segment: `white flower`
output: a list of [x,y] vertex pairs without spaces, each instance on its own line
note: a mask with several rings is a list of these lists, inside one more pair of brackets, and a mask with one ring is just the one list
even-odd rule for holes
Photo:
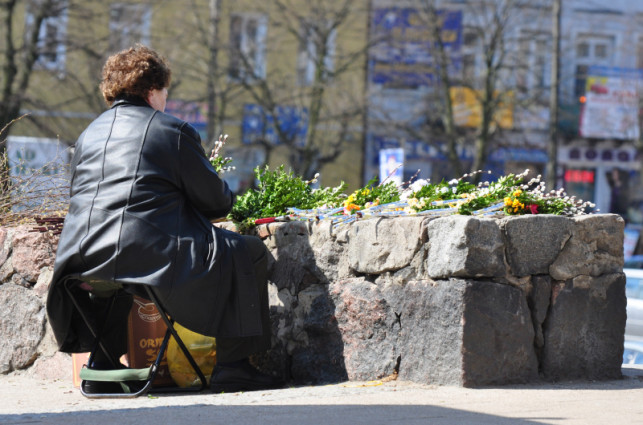
[[458,184],[458,179],[453,179],[447,183],[450,185],[454,185]]
[[441,195],[442,194],[446,194],[449,190],[450,189],[446,187],[442,187],[440,190]]

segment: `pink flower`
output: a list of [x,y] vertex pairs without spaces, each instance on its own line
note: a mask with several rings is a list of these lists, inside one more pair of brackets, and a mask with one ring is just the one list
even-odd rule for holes
[[538,205],[536,204],[530,204],[529,207],[531,214],[538,214]]

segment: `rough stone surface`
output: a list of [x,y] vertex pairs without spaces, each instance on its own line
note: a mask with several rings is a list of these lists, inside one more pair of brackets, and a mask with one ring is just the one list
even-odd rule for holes
[[500,277],[506,274],[504,255],[504,245],[501,232],[499,227],[498,220],[456,215],[441,218],[431,221],[428,225],[429,244],[428,265],[428,273],[431,278],[461,277],[466,278],[489,277]]
[[[269,293],[273,349],[252,359],[262,369],[280,374],[295,384],[380,379],[398,371],[400,379],[427,384],[469,386],[498,385],[544,379],[610,379],[620,376],[625,318],[625,297],[623,273],[623,221],[613,214],[572,218],[545,216],[490,218],[455,216],[435,218],[414,217],[370,219],[335,227],[328,221],[273,223],[255,229],[269,250]],[[46,234],[32,234],[25,228],[0,229],[0,339],[0,373],[30,367],[35,374],[58,373],[53,369],[66,367],[67,358],[56,354],[56,344],[46,323],[44,304],[52,271],[56,239]],[[238,231],[231,223],[217,223],[226,230]]]
[[11,253],[11,230],[7,228],[0,228],[0,266],[4,265],[7,259]]
[[466,281],[466,289],[462,302],[464,309],[463,317],[462,358],[463,379],[462,386],[476,386],[513,383],[523,383],[535,380],[538,376],[538,362],[534,348],[534,330],[528,305],[523,291],[508,285],[487,281]]
[[381,378],[394,372],[399,354],[396,349],[396,339],[400,329],[395,314],[391,309],[384,295],[376,285],[361,278],[348,281],[341,281],[330,286],[330,294],[335,306],[335,315],[338,330],[342,336],[344,362],[348,378],[352,380],[365,380]]
[[398,353],[400,357],[399,378],[403,380],[443,385],[462,385],[462,318],[464,307],[462,303],[465,285],[462,281],[448,280],[439,281],[427,280],[420,280],[409,283],[403,287],[393,286],[387,289],[389,300],[398,319],[393,325],[393,329],[399,328]]
[[270,261],[270,270],[271,280],[280,289],[289,288],[296,293],[315,283],[328,283],[326,276],[316,265],[314,252],[309,239],[308,223],[303,222],[290,222],[283,225],[269,226],[271,233],[264,241],[269,250],[274,261]]
[[22,278],[31,283],[36,283],[40,274],[42,268],[53,266],[53,262],[55,257],[55,250],[52,249],[50,238],[47,233],[35,232],[30,232],[24,229],[22,229],[14,234],[12,243],[13,247],[12,262],[13,268]]
[[573,223],[571,218],[552,215],[520,216],[509,219],[503,220],[506,243],[505,253],[512,274],[516,276],[540,275],[549,274],[549,266],[553,263],[564,244],[571,236]]
[[2,341],[2,348],[0,352],[0,373],[4,374],[19,369],[23,369],[33,364],[38,355],[38,347],[45,332],[45,311],[42,301],[27,288],[11,284],[0,285],[0,341]]
[[335,281],[339,279],[350,275],[349,264],[349,259],[347,255],[348,234],[347,229],[341,228],[337,231],[329,221],[321,221],[310,226],[310,243],[314,248],[315,262],[317,267],[322,270],[329,282]]
[[623,266],[624,221],[620,216],[611,214],[604,215],[593,215],[581,216],[573,218],[572,234],[553,263],[550,267],[549,274],[556,280],[564,281],[580,275],[598,276],[606,274],[619,272]]
[[299,293],[297,305],[292,309],[292,321],[291,338],[287,341],[291,343],[288,349],[289,368],[288,375],[297,382],[310,382],[314,383],[327,382],[336,382],[348,379],[343,353],[342,335],[338,326],[335,314],[335,307],[328,293],[328,285],[315,285]]
[[544,342],[542,364],[542,370],[545,377],[552,380],[576,378],[595,379],[615,379],[621,377],[621,370],[626,316],[625,277],[621,272],[598,277],[582,276],[555,285],[553,289],[551,310],[544,323]]
[[385,218],[366,220],[354,224],[349,232],[348,256],[350,268],[357,273],[364,274],[380,274],[387,271],[400,269],[408,265],[420,247],[421,239],[420,230],[424,219],[420,217],[402,217],[394,219]]
[[544,336],[542,326],[547,316],[551,297],[551,277],[540,275],[532,277],[532,286],[527,299],[531,312],[532,321],[534,326],[535,336],[534,343],[539,354],[544,345]]
[[65,353],[57,352],[48,357],[39,357],[29,369],[29,374],[43,380],[62,380],[68,382],[72,382],[73,376],[73,369],[71,355]]

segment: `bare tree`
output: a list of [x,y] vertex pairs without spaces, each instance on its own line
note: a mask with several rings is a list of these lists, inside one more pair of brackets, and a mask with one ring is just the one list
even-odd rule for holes
[[[529,17],[544,15],[544,11],[541,2],[530,4],[521,1],[495,0],[470,1],[453,5],[449,1],[428,0],[417,0],[417,18],[425,25],[430,35],[435,79],[424,99],[428,113],[423,114],[434,118],[425,119],[420,126],[416,117],[412,117],[409,123],[401,123],[401,128],[412,137],[434,146],[447,157],[452,172],[459,175],[466,169],[473,171],[483,169],[492,148],[502,136],[503,127],[502,112],[513,106],[522,108],[542,98],[542,92],[549,88],[541,87],[535,90],[517,86],[515,74],[520,73],[525,74],[533,71],[526,61],[527,57],[520,53],[518,43],[521,27],[529,28],[534,26],[534,22],[529,23],[524,12],[529,11]],[[463,15],[462,31],[463,39],[460,55],[448,50],[445,35],[453,36],[443,28],[444,13],[459,9]],[[461,101],[456,105],[454,97],[457,90],[473,94],[478,113],[476,125],[469,123],[465,126],[457,120],[456,108],[466,107]],[[472,145],[473,159],[470,163],[464,163],[457,152]],[[460,71],[455,65],[454,60],[461,60]],[[516,91],[522,91],[521,95],[516,97]],[[445,144],[436,144],[437,139]]]
[[552,77],[550,99],[549,105],[550,113],[548,154],[548,161],[546,169],[546,182],[548,187],[554,188],[557,184],[557,160],[558,152],[559,98],[560,55],[561,41],[561,8],[562,4],[561,0],[553,0],[552,15],[552,37],[553,41],[552,58],[552,69],[551,73]]
[[[335,43],[335,39],[361,36],[355,29],[363,25],[364,2],[346,0],[331,2],[316,0],[305,2],[286,0],[273,1],[274,12],[270,16],[272,27],[276,29],[267,44],[271,57],[277,56],[283,48],[283,57],[292,56],[292,50],[299,50],[298,60],[299,70],[297,74],[287,67],[276,65],[268,77],[263,73],[247,50],[233,48],[230,54],[239,60],[242,70],[239,81],[272,123],[279,143],[287,148],[289,165],[295,174],[309,179],[324,165],[338,158],[346,144],[354,140],[357,126],[361,125],[359,118],[363,112],[363,97],[362,84],[363,60],[367,47],[366,38],[362,32],[363,42],[355,43],[349,51],[345,46],[351,43]],[[301,133],[280,125],[280,111],[283,106],[295,106],[307,124],[303,138]],[[260,140],[268,155],[276,146],[268,140]]]
[[59,12],[58,8],[63,3],[52,0],[30,1],[29,5],[33,18],[32,24],[25,29],[23,39],[16,39],[15,33],[23,34],[22,32],[16,31],[16,25],[19,17],[18,8],[19,1],[15,0],[7,0],[0,3],[0,13],[2,13],[2,24],[0,28],[2,35],[2,71],[0,101],[0,139],[0,152],[6,149],[5,141],[12,127],[6,125],[20,116],[20,110],[30,83],[32,72],[38,56],[39,50],[38,43],[41,24],[45,18]]

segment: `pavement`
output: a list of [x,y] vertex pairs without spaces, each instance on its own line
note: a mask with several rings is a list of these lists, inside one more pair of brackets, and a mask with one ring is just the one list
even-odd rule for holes
[[400,381],[345,382],[331,385],[301,386],[278,390],[222,394],[214,394],[207,392],[187,394],[154,394],[133,399],[85,399],[69,381],[40,379],[21,373],[0,376],[0,424],[62,424],[66,425],[111,424],[159,425],[170,424],[261,424],[272,425],[315,424],[341,424],[360,425],[394,424],[521,425],[549,424],[564,425],[643,424],[643,366],[623,366],[623,379],[608,381],[572,381],[471,389],[467,388],[425,385]]

